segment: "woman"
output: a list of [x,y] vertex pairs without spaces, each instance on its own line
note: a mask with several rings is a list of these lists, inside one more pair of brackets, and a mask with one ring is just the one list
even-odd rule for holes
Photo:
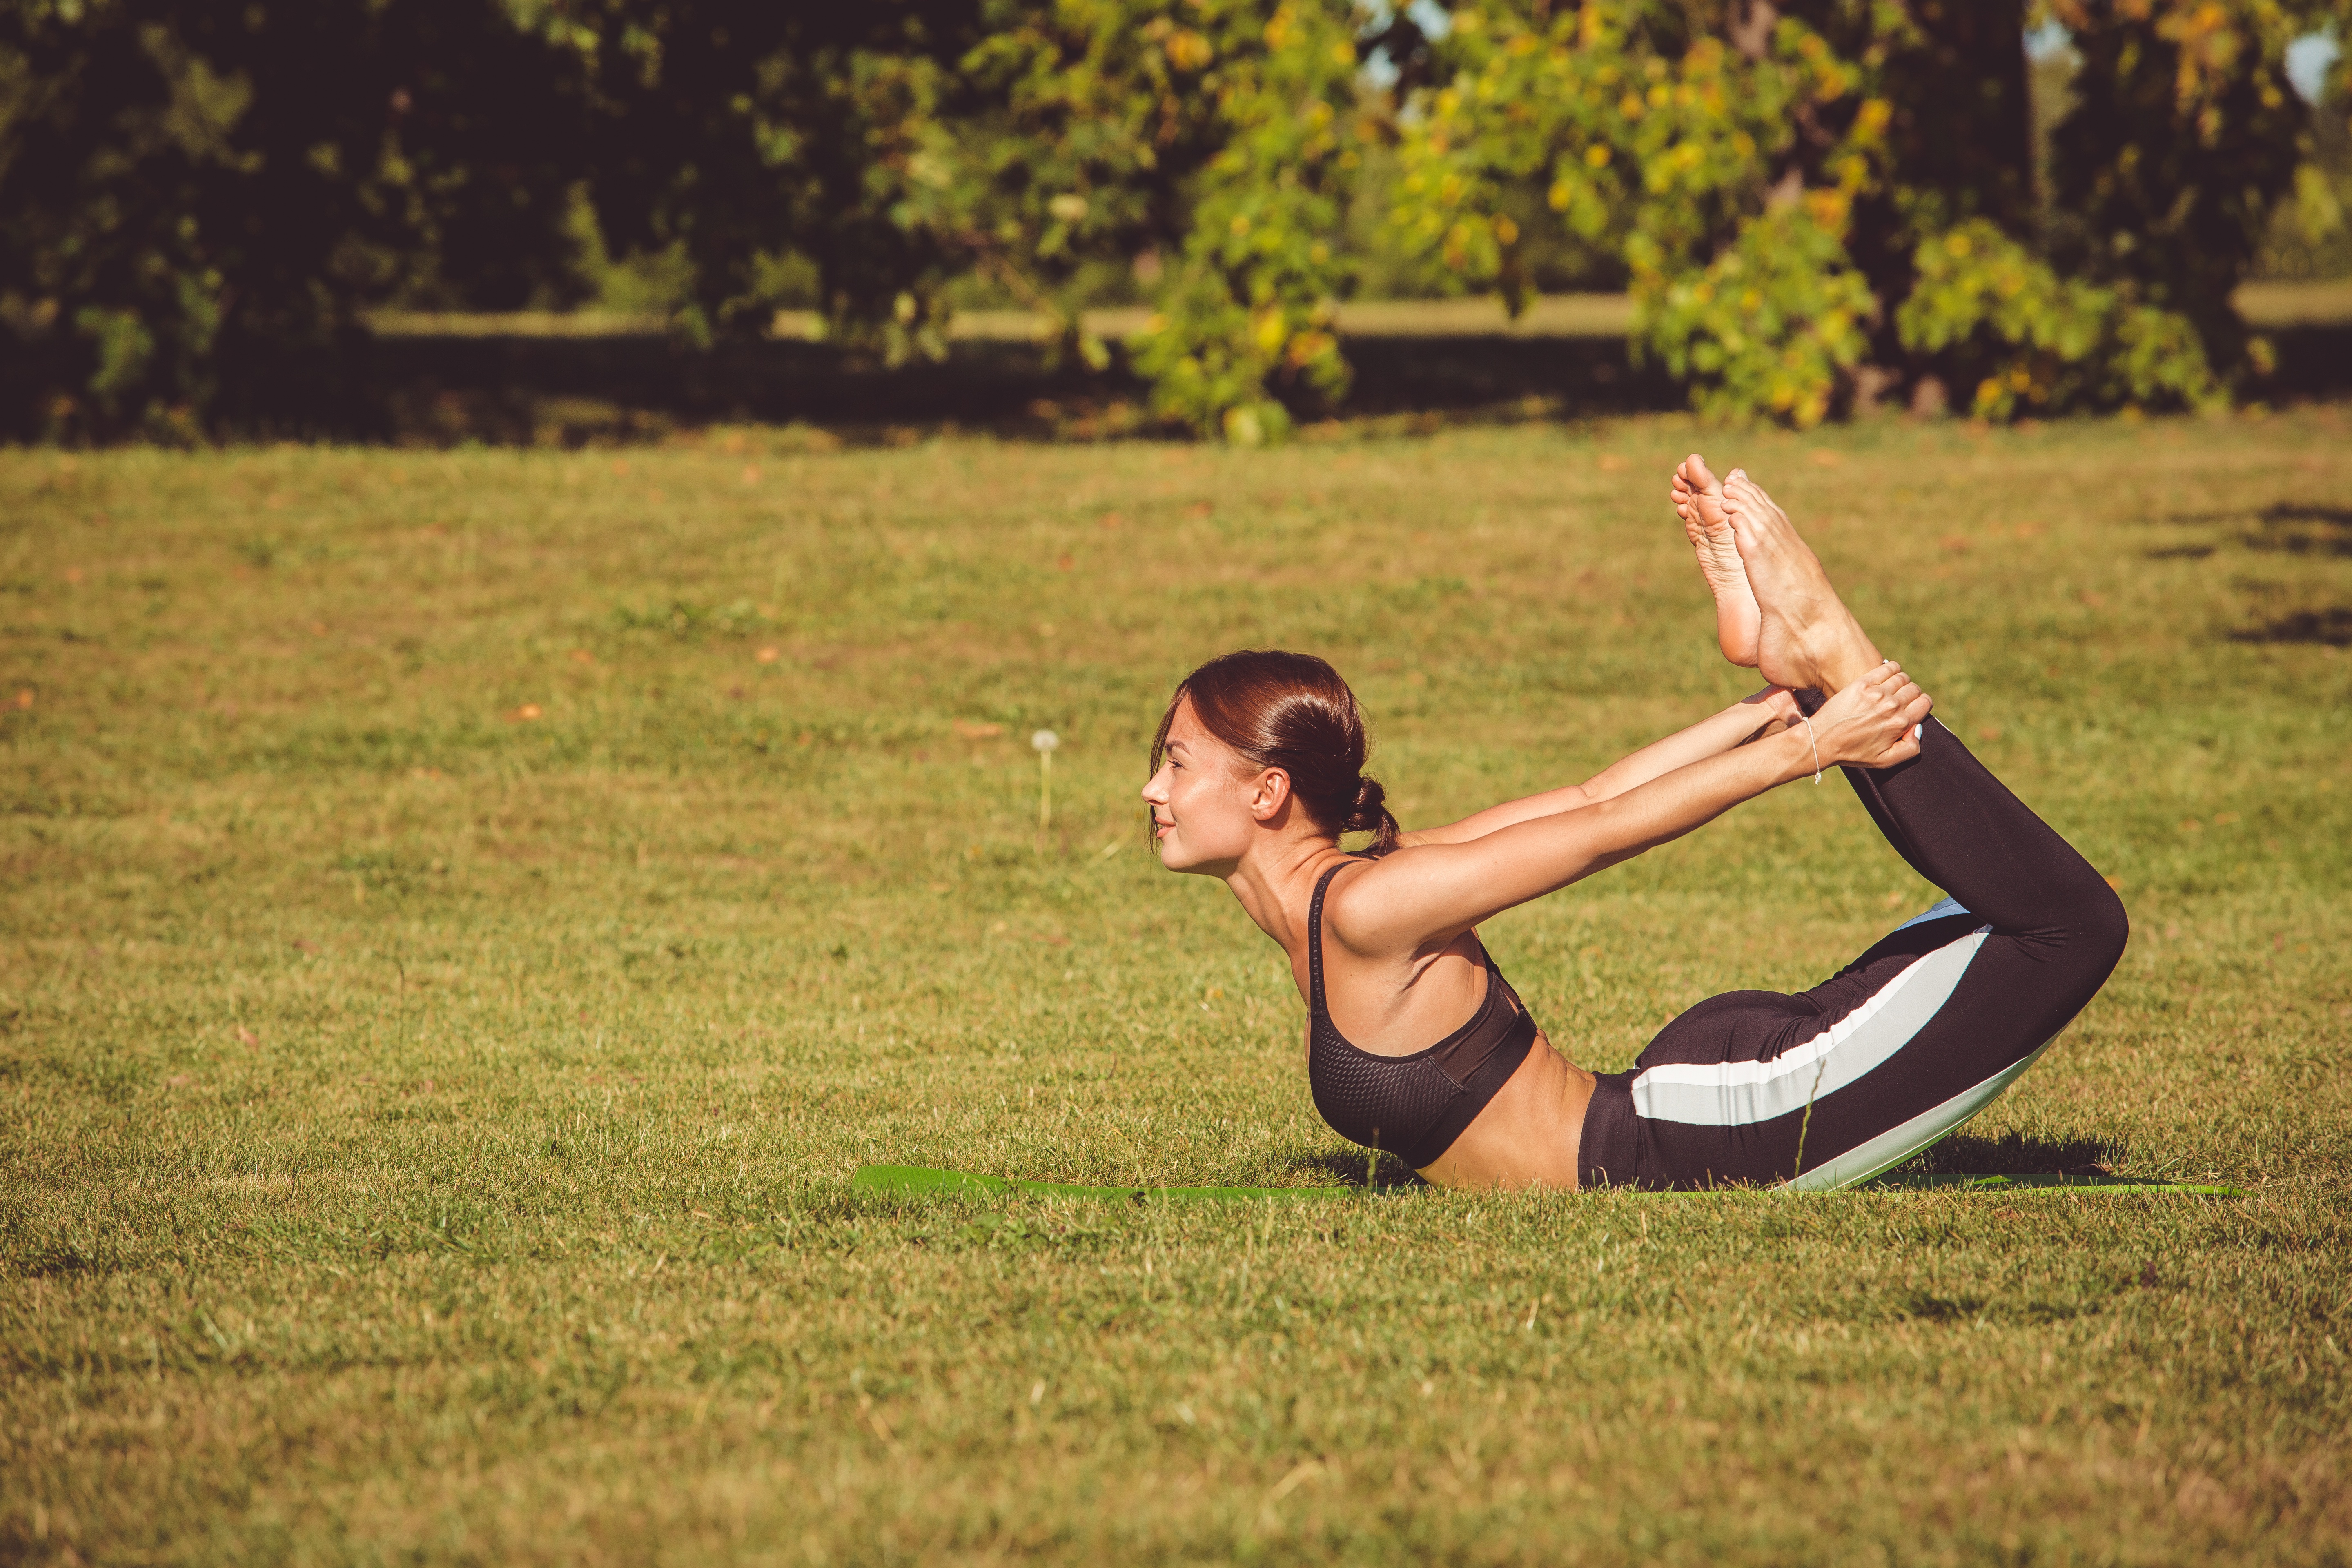
[[[1497,805],[1446,826],[1402,834],[1363,766],[1365,734],[1351,692],[1328,664],[1304,655],[1247,651],[1210,661],[1180,684],[1156,739],[1149,802],[1163,866],[1222,878],[1260,928],[1283,946],[1309,1009],[1308,1074],[1318,1110],[1345,1136],[1399,1154],[1433,1183],[1476,1187],[1700,1187],[1748,1182],[1833,1188],[1873,1175],[1937,1141],[1992,1100],[2095,994],[2122,953],[2127,926],[2118,900],[2090,865],[2000,784],[1929,712],[1931,700],[1871,644],[1780,508],[1739,469],[1718,482],[1696,453],[1677,469],[1672,495],[1716,601],[1722,650],[1770,682],[1764,691],[1627,757],[1587,782]],[[1544,1036],[1480,942],[1478,922],[1689,832],[1748,798],[1839,766],[1896,853],[1948,896],[1807,993],[1731,992],[1698,1004],[1667,1024],[1626,1072],[1597,1074],[1574,1066]],[[1339,850],[1339,834],[1369,828],[1378,842],[1361,856]]]

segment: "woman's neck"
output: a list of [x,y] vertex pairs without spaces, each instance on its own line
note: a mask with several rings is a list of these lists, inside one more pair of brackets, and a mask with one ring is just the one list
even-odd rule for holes
[[1335,839],[1326,835],[1285,836],[1250,851],[1223,879],[1237,900],[1260,929],[1288,950],[1305,940],[1305,905],[1307,900],[1300,892],[1302,884],[1310,887],[1322,869],[1342,856]]

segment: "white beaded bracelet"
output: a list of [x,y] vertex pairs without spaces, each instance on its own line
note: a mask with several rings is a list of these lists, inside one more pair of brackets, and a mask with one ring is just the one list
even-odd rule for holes
[[1822,763],[1819,755],[1817,737],[1809,715],[1800,714],[1801,720],[1804,724],[1808,732],[1809,742],[1811,745],[1815,763],[1814,783],[1818,785],[1822,783]]

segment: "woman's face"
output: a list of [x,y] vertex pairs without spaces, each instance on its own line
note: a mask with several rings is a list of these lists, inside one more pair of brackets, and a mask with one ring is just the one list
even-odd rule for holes
[[1171,724],[1165,760],[1140,794],[1151,807],[1160,858],[1167,869],[1222,876],[1231,873],[1287,794],[1287,779],[1280,772],[1249,773],[1234,751],[1204,730],[1189,698],[1180,702]]

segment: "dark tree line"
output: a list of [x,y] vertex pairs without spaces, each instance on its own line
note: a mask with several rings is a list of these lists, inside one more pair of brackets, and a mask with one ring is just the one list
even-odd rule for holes
[[[1155,314],[1127,349],[1166,417],[1244,442],[1278,436],[1295,410],[1344,398],[1349,370],[1333,312],[1379,254],[1517,308],[1551,254],[1599,258],[1635,291],[1638,350],[1661,357],[1705,407],[1807,423],[1935,378],[1977,411],[2215,402],[2264,367],[2228,300],[2313,147],[2315,121],[2283,76],[2290,40],[2352,17],[2345,0],[1462,0],[1443,28],[1339,0],[888,0],[835,6],[682,0],[0,0],[0,421],[69,438],[321,427],[347,397],[365,310],[396,301],[485,310],[578,302],[583,245],[671,258],[676,330],[689,342],[764,331],[782,293],[812,286],[836,338],[893,358],[943,352],[946,298],[971,277],[1036,311],[1065,352],[1104,362],[1077,310],[1110,277],[1144,279]],[[2022,33],[2054,19],[2080,54],[2074,106],[2036,153]],[[2318,114],[2344,115],[2346,64]]]

